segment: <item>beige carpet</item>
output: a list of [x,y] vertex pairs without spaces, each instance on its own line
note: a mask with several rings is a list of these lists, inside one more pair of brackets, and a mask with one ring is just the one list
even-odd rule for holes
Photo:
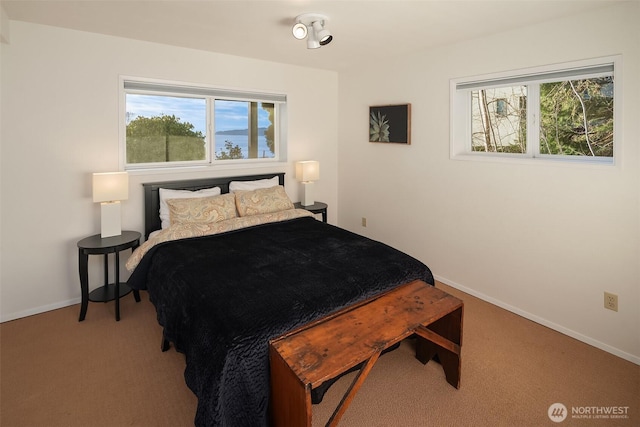
[[[342,426],[626,426],[640,426],[640,367],[443,285],[437,286],[463,299],[465,304],[461,389],[456,390],[446,382],[441,367],[432,361],[425,367],[413,357],[412,341],[405,341],[398,350],[381,357],[341,421]],[[0,426],[192,426],[197,401],[183,380],[184,357],[172,350],[163,354],[160,350],[161,329],[146,294],[142,292],[142,302],[136,305],[131,294],[121,302],[121,322],[114,322],[114,303],[90,303],[85,322],[77,322],[79,305],[0,324]],[[321,405],[314,406],[314,426],[323,426],[355,374],[350,374],[332,386]],[[625,418],[572,418],[572,410],[610,411],[609,407],[628,407]],[[563,403],[570,414],[561,424],[552,422],[547,413],[552,403]]]

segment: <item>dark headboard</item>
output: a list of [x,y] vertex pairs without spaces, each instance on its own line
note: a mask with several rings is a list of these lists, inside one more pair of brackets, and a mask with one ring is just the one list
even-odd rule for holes
[[284,186],[284,178],[285,172],[266,174],[228,177],[208,178],[170,181],[150,183],[143,183],[145,199],[145,238],[147,238],[151,232],[161,229],[161,223],[159,215],[160,200],[159,193],[160,188],[180,190],[189,190],[194,191],[206,188],[216,187],[220,187],[222,194],[229,192],[229,185],[231,181],[248,181],[265,179],[269,179],[278,176],[279,184]]

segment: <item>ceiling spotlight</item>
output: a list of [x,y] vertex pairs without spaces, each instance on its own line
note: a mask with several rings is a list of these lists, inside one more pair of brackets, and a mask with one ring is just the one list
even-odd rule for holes
[[307,37],[307,49],[314,49],[328,44],[332,41],[333,37],[329,31],[324,27],[329,18],[325,15],[314,13],[307,13],[297,16],[295,19],[295,24],[292,29],[293,34],[295,38],[301,40]]
[[313,29],[318,40],[320,45],[324,46],[330,43],[333,37],[329,31],[323,27],[323,23],[322,25],[319,20],[312,23]]
[[293,35],[296,39],[300,40],[304,39],[307,35],[308,30],[307,29],[306,25],[305,25],[301,23],[296,23],[293,27],[292,29]]
[[314,32],[313,30],[308,32],[307,43],[307,48],[310,49],[314,49],[322,47],[318,40],[315,31]]

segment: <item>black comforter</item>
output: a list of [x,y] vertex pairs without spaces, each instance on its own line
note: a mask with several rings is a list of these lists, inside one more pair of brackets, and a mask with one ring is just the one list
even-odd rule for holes
[[433,285],[433,277],[427,266],[413,258],[388,246],[307,217],[281,222],[262,225],[218,235],[163,243],[151,249],[143,258],[127,283],[134,289],[147,289],[165,335],[186,358],[185,381],[199,399],[195,423],[199,426],[264,426],[268,424],[269,382],[268,341],[300,325],[417,278]]

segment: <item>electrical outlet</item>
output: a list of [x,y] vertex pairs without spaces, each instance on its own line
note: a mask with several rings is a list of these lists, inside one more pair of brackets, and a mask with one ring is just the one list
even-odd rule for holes
[[367,227],[367,221],[366,217],[362,217],[361,222],[362,227]]
[[604,308],[618,312],[618,296],[615,294],[604,292]]

